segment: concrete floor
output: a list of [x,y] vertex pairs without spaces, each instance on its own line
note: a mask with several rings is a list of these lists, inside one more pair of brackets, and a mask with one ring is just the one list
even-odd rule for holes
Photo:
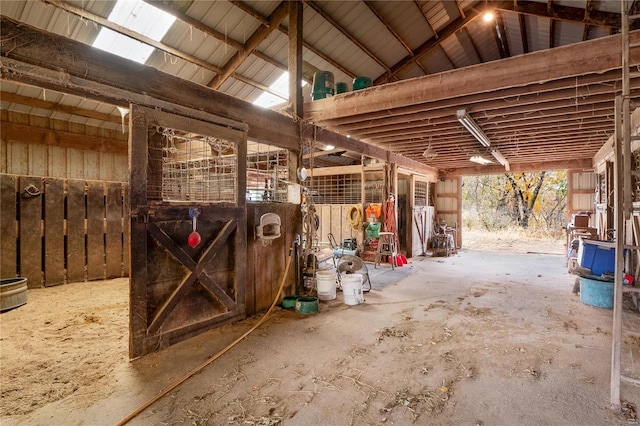
[[[566,273],[564,257],[557,255],[464,251],[450,258],[413,258],[410,264],[391,272],[389,267],[374,269],[369,265],[374,290],[366,294],[364,305],[344,306],[341,293],[335,301],[321,303],[321,313],[306,316],[278,309],[269,321],[225,355],[133,419],[129,424],[345,425],[402,424],[594,425],[629,424],[628,420],[609,411],[609,394],[612,311],[584,305],[571,291],[576,277]],[[68,396],[23,415],[3,416],[1,424],[114,424],[247,330],[257,321],[258,317],[212,331],[133,362],[118,362],[106,381],[80,388]],[[625,369],[631,369],[640,349],[639,340],[628,340],[624,347]],[[640,403],[640,389],[623,383],[621,397],[633,404]],[[625,311],[628,320],[637,321],[638,312]]]

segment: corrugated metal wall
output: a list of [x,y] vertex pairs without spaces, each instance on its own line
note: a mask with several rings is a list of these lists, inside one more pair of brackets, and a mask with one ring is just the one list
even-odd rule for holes
[[461,227],[461,177],[446,179],[438,181],[435,188],[436,202],[436,223],[444,220],[448,226],[457,227],[458,230],[456,243],[460,248],[462,239]]
[[567,208],[568,220],[570,220],[572,214],[580,212],[591,212],[590,226],[595,228],[595,196],[597,184],[596,174],[592,171],[573,170],[569,170],[567,174],[568,178],[567,186],[568,188],[568,203]]

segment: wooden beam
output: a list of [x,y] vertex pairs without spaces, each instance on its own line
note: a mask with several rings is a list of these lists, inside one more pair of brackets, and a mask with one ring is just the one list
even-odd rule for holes
[[585,41],[588,39],[589,29],[589,24],[587,23],[594,8],[593,5],[592,0],[587,0],[586,3],[584,11],[584,18],[585,22],[583,31],[583,35],[582,40]]
[[[341,64],[340,64],[310,44],[303,40],[303,47],[304,47],[347,75],[352,78],[356,77],[357,74],[349,70]],[[227,0],[232,4],[243,11],[262,23],[267,24],[267,18],[263,16],[258,12],[243,2],[236,0]],[[277,28],[282,34],[288,35],[288,28],[281,25]]]
[[[510,170],[513,173],[556,170],[577,169],[591,169],[591,158],[582,158],[582,159],[555,161],[550,161],[534,163],[510,163]],[[504,167],[500,165],[489,165],[483,166],[466,167],[454,169],[443,169],[439,172],[441,177],[450,178],[459,176],[476,175],[482,175],[501,174],[505,172]]]
[[[417,0],[414,0],[414,3],[420,12],[421,15],[432,32],[433,34],[433,38],[438,39],[440,38],[439,34],[433,26],[424,12],[420,4]],[[458,5],[459,11],[462,8]],[[461,16],[464,17],[464,13],[461,13]]]
[[244,61],[280,24],[288,15],[289,9],[288,1],[282,1],[269,16],[267,24],[260,26],[249,38],[245,44],[243,49],[236,52],[232,58],[227,62],[219,73],[209,82],[208,86],[214,89],[219,89],[222,84],[231,76],[232,76]]
[[390,71],[389,67],[368,48],[355,37],[351,34],[338,22],[324,11],[315,1],[309,0],[301,0],[340,32],[349,40],[386,71]]
[[[82,19],[90,20],[100,25],[133,39],[153,47],[157,49],[218,74],[224,71],[221,68],[197,57],[184,52],[124,27],[98,15],[92,13],[61,0],[40,0],[46,3],[66,11],[75,15]],[[243,75],[233,72],[232,76],[238,80],[257,88],[268,92],[276,96],[281,96],[281,95],[265,86]]]
[[178,112],[176,105],[205,113],[228,118],[246,124],[249,137],[295,151],[299,151],[298,125],[286,116],[205,87],[162,72],[154,68],[145,66],[62,36],[40,30],[1,15],[0,20],[0,32],[3,42],[0,46],[1,60],[1,78],[72,94],[127,108],[131,103]]
[[[244,49],[244,44],[241,42],[232,38],[227,34],[222,33],[207,25],[199,20],[192,17],[181,11],[169,4],[160,1],[148,0],[142,0],[145,2],[176,17],[178,19],[191,27],[196,28],[208,36],[210,36],[230,46],[239,51]],[[256,49],[251,53],[255,56],[283,71],[288,71],[287,65],[281,63],[275,59],[261,51]],[[305,76],[305,81],[311,85],[311,79]]]
[[19,104],[35,108],[39,108],[83,117],[120,124],[122,123],[122,117],[97,111],[89,110],[44,100],[36,98],[33,98],[13,93],[2,91],[0,94],[0,100]]
[[525,54],[529,53],[528,40],[528,35],[527,30],[526,19],[524,14],[518,14],[518,18],[521,38],[522,45],[523,49],[523,53]]
[[496,43],[501,59],[503,59],[507,58],[507,55],[504,49],[504,47],[501,39],[501,35],[498,30],[498,26],[495,22],[493,26],[492,24],[492,31],[495,43]]
[[328,167],[318,168],[313,168],[310,172],[310,176],[314,176],[318,177],[323,176],[328,176],[354,174],[361,174],[363,166],[358,164],[359,165],[343,166]]
[[553,3],[550,9],[547,4],[534,1],[524,0],[519,0],[508,5],[497,5],[493,8],[513,11],[524,14],[551,18],[563,21],[568,21],[580,23],[587,23],[593,26],[620,28],[621,24],[620,13],[616,13],[594,10],[589,14],[588,19],[585,15],[585,9],[557,4]]
[[[405,69],[413,62],[419,59],[434,48],[440,46],[441,41],[465,27],[485,10],[484,8],[473,8],[465,17],[461,17],[453,21],[442,29],[439,34],[439,38],[433,37],[426,41],[420,46],[414,50],[412,55],[406,57],[391,67],[390,71],[375,79],[374,85],[378,85],[391,80],[392,78]],[[488,1],[486,5],[500,6],[502,8],[507,8],[513,3],[509,1],[496,2]]]
[[[511,112],[515,107],[520,112],[534,112],[539,110],[564,106],[568,103],[580,105],[589,103],[593,96],[598,96],[595,102],[611,101],[612,95],[610,86],[619,84],[620,72],[615,70],[604,74],[555,80],[541,85],[530,86],[523,88],[518,87],[492,92],[464,96],[464,104],[469,106],[468,110],[491,111],[507,109]],[[453,116],[460,105],[460,98],[446,98],[432,102],[369,113],[314,122],[324,127],[339,127],[342,133],[357,129],[400,123],[406,121],[425,120],[425,113],[429,112],[429,119],[434,114],[438,116]],[[636,88],[640,87],[640,82],[635,78],[631,83]],[[577,95],[578,99],[572,99]]]
[[549,30],[549,41],[548,48],[550,49],[554,48],[555,42],[555,34],[556,22],[554,19],[550,19]]
[[300,2],[293,0],[287,0],[289,8],[289,32],[288,55],[289,81],[289,101],[291,105],[291,110],[296,120],[301,120],[304,115],[304,103],[301,83],[303,66],[302,55],[303,17],[303,6]]
[[495,17],[496,21],[496,29],[500,40],[500,44],[504,53],[506,58],[511,57],[511,52],[509,49],[509,40],[507,36],[507,31],[504,26],[504,22],[502,18],[502,13],[496,13]]
[[457,8],[460,15],[460,17],[465,18],[466,15],[463,8],[458,0],[454,0],[455,3]]
[[379,159],[417,172],[423,173],[428,176],[435,178],[437,170],[420,162],[405,157],[392,152],[380,147],[367,144],[358,140],[351,138],[319,128],[315,130],[311,127],[307,127],[303,133],[303,137],[323,143],[343,148],[349,151],[356,152],[368,157]]
[[59,130],[54,130],[47,128],[1,121],[2,129],[2,140],[24,143],[40,144],[59,147],[126,155],[128,151],[128,141],[108,138]]
[[347,151],[343,148],[333,148],[335,149],[328,150],[324,150],[316,151],[312,153],[303,154],[302,158],[304,159],[315,158],[320,156],[324,156],[339,153],[343,153]]
[[[577,77],[588,74],[599,74],[619,68],[621,63],[620,48],[620,34],[580,43],[513,57],[435,75],[431,75],[348,93],[341,96],[318,100],[307,104],[306,116],[314,122],[359,114],[373,112],[440,100],[536,84],[569,77]],[[633,48],[630,52],[631,66],[640,63],[640,48]],[[631,44],[640,42],[640,32],[636,31],[630,34]]]

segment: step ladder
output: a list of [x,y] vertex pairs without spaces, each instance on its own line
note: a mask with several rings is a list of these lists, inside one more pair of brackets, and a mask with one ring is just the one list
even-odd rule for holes
[[[611,409],[619,413],[622,409],[620,390],[622,381],[640,386],[640,378],[622,374],[621,357],[623,336],[640,336],[640,330],[628,328],[623,322],[623,293],[630,293],[637,304],[640,287],[623,286],[623,279],[625,272],[639,279],[640,265],[640,202],[634,202],[632,183],[632,142],[637,141],[638,137],[631,134],[631,108],[638,108],[640,104],[631,98],[630,89],[631,70],[629,65],[630,49],[640,47],[640,43],[631,44],[629,29],[631,21],[640,19],[640,14],[629,14],[629,8],[634,2],[623,0],[621,4],[622,38],[622,93],[615,99],[614,170],[614,187],[615,223],[614,227],[616,244],[612,344],[611,377]],[[628,235],[632,235],[633,242],[629,244],[625,239]],[[637,265],[634,271],[630,271],[633,262]]]

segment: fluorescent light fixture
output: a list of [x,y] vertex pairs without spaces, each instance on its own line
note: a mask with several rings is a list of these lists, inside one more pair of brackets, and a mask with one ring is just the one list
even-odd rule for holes
[[473,156],[469,159],[472,163],[473,162],[483,165],[486,165],[492,163],[492,161],[481,156],[477,155]]
[[493,156],[500,164],[504,166],[506,171],[510,171],[510,165],[508,161],[502,154],[498,149],[493,149],[491,152]]
[[486,147],[490,147],[491,143],[489,139],[483,131],[469,115],[465,109],[458,109],[456,115],[457,119],[482,145]]
[[324,145],[326,146],[322,149],[325,151],[328,151],[336,149],[335,148],[335,146],[331,145]]

